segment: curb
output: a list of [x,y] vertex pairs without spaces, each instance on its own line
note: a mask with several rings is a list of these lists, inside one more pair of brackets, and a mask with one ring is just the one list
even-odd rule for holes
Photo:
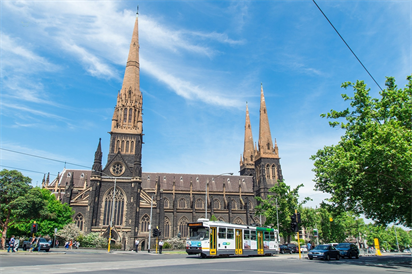
[[38,253],[30,252],[16,252],[12,253],[4,252],[0,252],[0,256],[14,256],[29,255],[42,256],[51,255],[55,255],[66,254],[66,252],[42,252]]

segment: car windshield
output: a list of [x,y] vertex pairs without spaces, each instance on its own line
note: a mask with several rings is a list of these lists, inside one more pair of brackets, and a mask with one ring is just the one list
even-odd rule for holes
[[204,227],[190,227],[190,240],[198,240],[206,238],[210,237],[209,236],[209,229]]
[[329,248],[329,246],[327,245],[321,245],[317,246],[313,249],[318,250],[328,250]]
[[40,242],[47,242],[47,240],[43,238],[40,238]]
[[338,248],[349,248],[350,246],[350,244],[346,243],[341,243],[343,244],[339,244],[335,247]]

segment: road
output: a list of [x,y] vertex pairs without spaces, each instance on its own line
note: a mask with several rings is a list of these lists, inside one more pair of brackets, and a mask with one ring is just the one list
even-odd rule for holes
[[198,257],[181,254],[170,255],[166,254],[160,255],[144,253],[122,252],[111,254],[100,252],[71,251],[65,254],[57,252],[34,254],[0,254],[0,273],[6,273],[10,274],[19,273],[98,273],[108,274],[114,272],[119,273],[175,273],[184,274],[188,273],[196,274],[225,273],[272,273],[276,274],[291,273],[395,273],[412,273],[412,255],[404,256],[399,255],[376,257],[362,257],[358,259],[332,260],[330,261],[299,259],[297,255],[283,255],[271,257],[212,258],[202,259]]

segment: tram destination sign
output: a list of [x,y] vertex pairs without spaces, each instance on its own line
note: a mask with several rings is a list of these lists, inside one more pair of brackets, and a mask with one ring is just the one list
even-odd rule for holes
[[203,226],[203,223],[199,222],[197,223],[189,223],[188,226],[191,227]]

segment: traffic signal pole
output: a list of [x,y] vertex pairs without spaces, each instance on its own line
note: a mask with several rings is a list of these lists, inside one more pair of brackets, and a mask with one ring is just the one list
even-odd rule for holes
[[[298,245],[299,255],[299,259],[301,259],[301,254],[300,241],[299,234],[299,230],[297,229],[297,237]],[[298,227],[298,224],[300,220],[299,221],[300,217],[299,219],[298,216],[297,209],[295,209],[295,214],[297,223],[297,227]]]

